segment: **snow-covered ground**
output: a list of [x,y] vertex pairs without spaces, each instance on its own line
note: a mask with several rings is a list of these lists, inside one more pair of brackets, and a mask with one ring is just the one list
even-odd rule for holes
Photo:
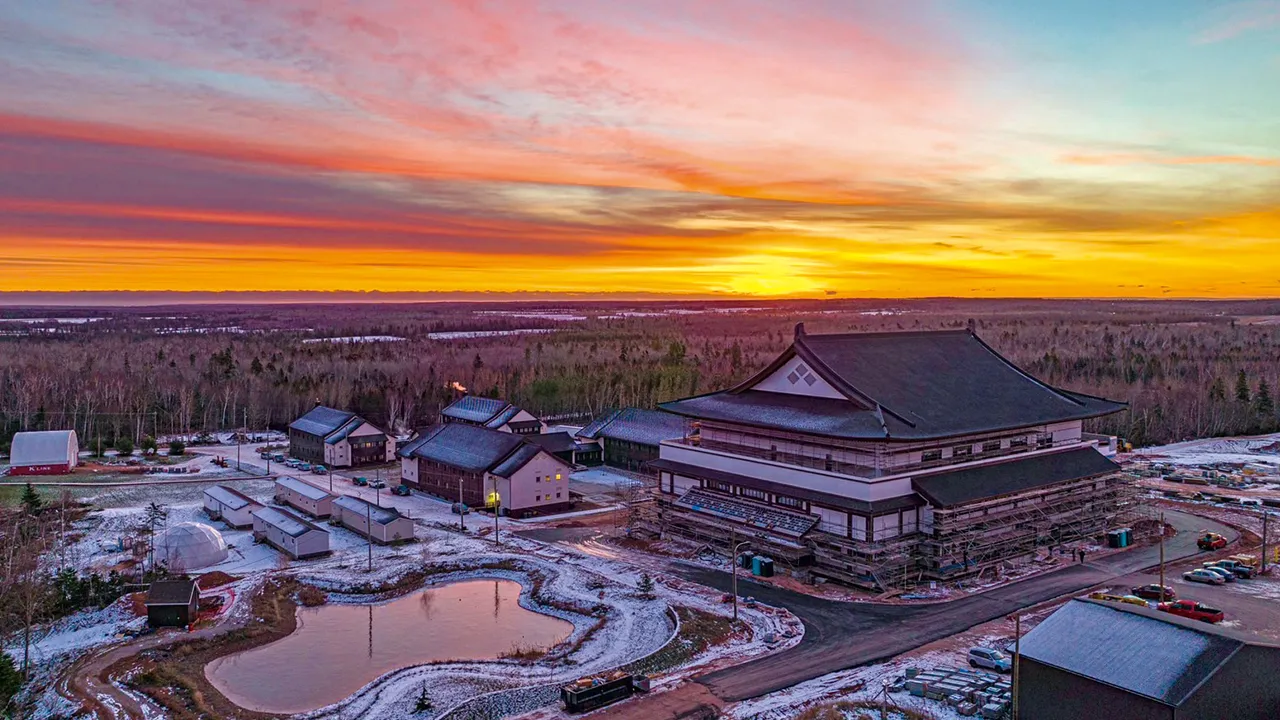
[[1134,450],[1133,459],[1155,461],[1186,467],[1195,467],[1220,463],[1256,464],[1280,469],[1280,432],[1268,435],[1245,437],[1200,439]]
[[386,335],[370,335],[368,336],[347,336],[335,337],[313,338],[303,340],[302,343],[319,343],[323,342],[339,344],[369,343],[378,342],[397,342],[406,340],[402,337]]

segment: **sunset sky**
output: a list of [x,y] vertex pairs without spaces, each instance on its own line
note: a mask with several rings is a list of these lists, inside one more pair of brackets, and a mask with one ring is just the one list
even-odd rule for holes
[[6,0],[0,3],[0,290],[298,290],[634,292],[870,297],[933,296],[1280,296],[1280,0],[953,0],[510,0]]

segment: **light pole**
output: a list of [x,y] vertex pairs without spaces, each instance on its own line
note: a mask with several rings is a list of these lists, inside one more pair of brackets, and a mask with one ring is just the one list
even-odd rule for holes
[[494,505],[493,509],[494,517],[494,536],[495,544],[500,546],[499,534],[499,524],[498,519],[500,507],[500,498],[495,481],[493,495]]
[[1159,517],[1160,542],[1159,547],[1159,601],[1162,604],[1165,600],[1165,568],[1164,545],[1165,527],[1164,514],[1162,511]]
[[460,530],[465,533],[465,506],[463,502],[463,479],[459,476],[458,483],[459,489],[458,512],[460,520]]
[[[750,544],[751,540],[745,540],[735,544],[730,557],[732,582],[733,620],[737,622],[738,616],[738,601],[737,578],[736,570],[737,566],[737,559],[739,552],[742,547]],[[736,531],[733,539],[736,539]]]

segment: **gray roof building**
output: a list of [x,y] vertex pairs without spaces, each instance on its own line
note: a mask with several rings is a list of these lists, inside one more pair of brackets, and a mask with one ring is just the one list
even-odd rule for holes
[[375,504],[354,496],[343,495],[334,500],[334,505],[355,513],[362,517],[368,516],[374,522],[380,524],[387,524],[401,518],[400,512],[394,508],[381,506]]
[[[1123,409],[1125,404],[1051,387],[1013,365],[969,330],[807,335],[800,324],[793,345],[757,375],[732,389],[661,404],[663,410],[685,416],[837,438],[922,440],[991,432],[1102,416]],[[826,382],[840,397],[822,397],[751,390],[797,356],[803,361],[803,374],[793,372],[792,384]]]
[[1043,455],[1035,455],[996,464],[965,468],[912,478],[912,487],[934,507],[952,507],[979,500],[1009,495],[1070,480],[1106,475],[1118,471],[1121,467],[1089,446]]
[[465,395],[441,410],[442,418],[447,422],[457,422],[476,425],[496,430],[508,424],[514,429],[520,430],[532,427],[540,427],[540,422],[536,420],[515,421],[516,417],[523,411],[520,407],[502,400],[471,395]]
[[318,405],[290,424],[290,429],[323,438],[326,444],[335,444],[344,439],[366,422],[354,413]]
[[1021,641],[1019,713],[1035,720],[1076,720],[1080,718],[1113,717],[1129,720],[1217,720],[1261,720],[1275,717],[1280,704],[1280,686],[1273,681],[1280,669],[1280,648],[1258,638],[1146,608],[1091,600],[1072,600],[1027,634]]
[[651,410],[635,408],[622,408],[609,411],[599,416],[576,434],[580,438],[592,440],[604,438],[656,446],[663,441],[685,437],[688,420],[681,416],[659,410]]
[[503,432],[475,425],[460,423],[444,423],[430,429],[404,446],[397,454],[403,458],[421,458],[467,472],[489,473],[507,478],[543,450],[540,446],[530,442],[526,436]]
[[295,514],[279,508],[265,507],[253,512],[253,516],[262,520],[266,524],[276,528],[285,534],[296,538],[312,531],[328,534],[326,530],[306,520]]

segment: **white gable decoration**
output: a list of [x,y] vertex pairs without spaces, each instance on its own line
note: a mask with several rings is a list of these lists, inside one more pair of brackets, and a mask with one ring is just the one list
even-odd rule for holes
[[756,385],[751,389],[763,391],[845,400],[845,396],[837,391],[817,374],[805,361],[798,357],[794,357],[779,369]]

